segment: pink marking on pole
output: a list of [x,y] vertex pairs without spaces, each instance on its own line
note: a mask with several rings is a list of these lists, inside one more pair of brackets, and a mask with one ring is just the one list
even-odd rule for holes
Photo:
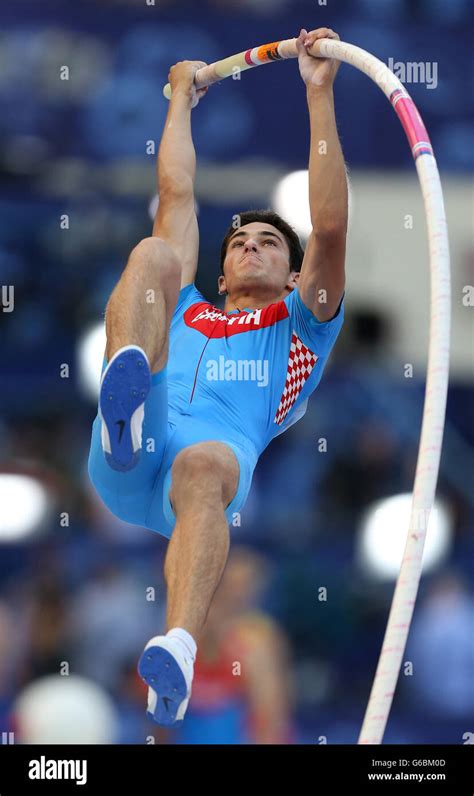
[[250,65],[254,65],[252,59],[251,60],[251,55],[252,49],[250,49],[245,52],[245,59],[246,63]]
[[410,97],[401,96],[399,88],[391,94],[390,100],[402,124],[412,149],[412,153],[415,159],[422,154],[429,154],[433,155],[431,144],[426,128],[413,101]]

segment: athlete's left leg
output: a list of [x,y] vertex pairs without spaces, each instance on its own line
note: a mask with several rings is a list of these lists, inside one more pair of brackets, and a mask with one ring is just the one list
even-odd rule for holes
[[173,464],[170,498],[177,519],[168,547],[165,563],[165,577],[167,585],[167,628],[181,627],[186,630],[196,639],[200,634],[208,613],[211,601],[223,574],[229,551],[229,529],[225,511],[235,495],[239,479],[239,464],[232,450],[225,443],[208,441],[192,445],[180,451]]
[[170,500],[176,516],[176,521],[168,547],[165,563],[165,577],[167,585],[167,635],[155,637],[148,642],[138,664],[139,674],[148,685],[148,713],[159,725],[172,726],[183,719],[191,694],[194,662],[197,648],[196,641],[204,625],[213,596],[222,577],[229,551],[229,530],[225,510],[232,502],[239,486],[239,463],[233,450],[225,443],[214,441],[204,441],[184,447],[176,456],[172,466]]

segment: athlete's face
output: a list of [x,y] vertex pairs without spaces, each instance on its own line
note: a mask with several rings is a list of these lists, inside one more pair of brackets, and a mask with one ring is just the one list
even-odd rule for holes
[[232,234],[228,242],[226,256],[224,263],[224,276],[219,276],[219,292],[227,292],[229,296],[242,292],[263,291],[279,296],[286,292],[290,292],[296,285],[298,275],[289,269],[289,247],[285,237],[277,228],[270,224],[259,222],[252,222],[242,226]]

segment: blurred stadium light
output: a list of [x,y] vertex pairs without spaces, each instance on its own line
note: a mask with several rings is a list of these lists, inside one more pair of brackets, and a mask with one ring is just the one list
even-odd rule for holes
[[75,675],[51,675],[32,682],[21,692],[15,704],[14,712],[21,743],[28,744],[105,744],[114,742],[117,720],[112,700],[102,688],[83,677]]
[[[410,492],[379,500],[365,511],[360,526],[358,544],[358,556],[360,564],[372,575],[383,580],[392,580],[396,578],[400,569],[409,524],[412,496]],[[433,570],[445,560],[451,544],[452,524],[450,513],[445,503],[436,500],[429,519],[423,558],[423,573]]]
[[18,542],[39,532],[45,524],[51,508],[51,497],[43,484],[33,477],[21,474],[7,473],[0,473],[0,542]]
[[[312,228],[309,205],[309,170],[299,170],[288,173],[277,182],[271,197],[271,203],[274,208],[296,231],[306,242]],[[348,225],[349,229],[352,216],[352,194],[350,182],[348,178]]]
[[101,368],[106,345],[105,324],[101,322],[92,326],[80,337],[77,348],[78,374],[78,379],[80,387],[86,396],[97,401],[100,379]]
[[284,176],[277,184],[274,190],[271,201],[274,208],[296,231],[298,235],[306,239],[308,238],[312,228],[309,204],[308,170],[298,170],[290,173]]

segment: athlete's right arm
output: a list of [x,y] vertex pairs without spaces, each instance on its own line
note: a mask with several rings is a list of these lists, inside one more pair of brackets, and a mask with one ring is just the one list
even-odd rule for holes
[[157,180],[159,199],[159,205],[153,228],[152,235],[165,239],[177,256],[182,267],[181,287],[194,282],[197,269],[199,249],[199,230],[195,211],[194,184],[196,168],[196,159],[191,130],[191,111],[198,103],[201,97],[207,92],[207,88],[196,91],[194,84],[194,73],[206,63],[199,61],[184,61],[172,66],[169,75],[172,91],[172,95],[157,157]]

